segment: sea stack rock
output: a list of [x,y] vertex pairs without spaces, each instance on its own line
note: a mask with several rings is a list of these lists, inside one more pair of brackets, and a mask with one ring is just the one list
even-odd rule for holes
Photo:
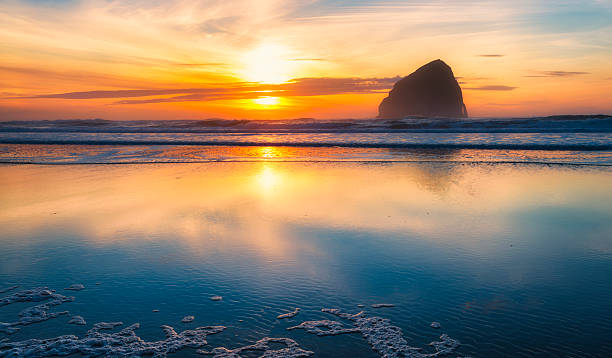
[[468,116],[466,107],[463,102],[462,91],[449,66],[441,60],[437,59],[421,67],[413,73],[395,83],[388,96],[379,104],[379,119],[400,118],[408,116],[443,117],[462,118]]

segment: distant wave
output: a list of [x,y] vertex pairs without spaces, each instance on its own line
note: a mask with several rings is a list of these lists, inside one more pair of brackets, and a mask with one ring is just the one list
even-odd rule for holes
[[549,133],[612,133],[612,116],[604,115],[562,115],[558,116],[521,118],[476,118],[460,119],[420,118],[416,117],[390,120],[363,119],[318,120],[307,118],[284,120],[232,120],[216,119],[194,120],[142,121],[114,121],[99,119],[89,119],[30,121],[12,121],[0,122],[0,133],[21,132],[44,132],[55,133],[59,132],[92,133],[388,133],[421,132],[500,133],[532,133],[536,132]]
[[582,144],[534,143],[525,144],[521,143],[442,143],[438,142],[430,143],[417,143],[353,142],[322,142],[266,141],[195,141],[173,140],[60,140],[44,139],[40,140],[32,139],[0,139],[0,144],[26,144],[49,145],[90,145],[137,146],[163,146],[167,145],[210,146],[268,146],[291,147],[334,147],[357,148],[437,149],[485,149],[528,150],[565,150],[588,151],[603,151],[612,150],[612,144]]

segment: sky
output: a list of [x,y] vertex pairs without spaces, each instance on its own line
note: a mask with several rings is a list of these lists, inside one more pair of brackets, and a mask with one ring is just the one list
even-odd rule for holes
[[324,0],[147,0],[125,1],[101,0],[46,0],[14,1],[0,0],[0,120],[99,118],[115,120],[234,118],[265,119],[306,118],[374,118],[379,104],[396,81],[432,60],[441,59],[451,66],[463,90],[464,101],[471,117],[502,117],[571,114],[612,113],[612,0],[507,1],[441,0],[426,1]]

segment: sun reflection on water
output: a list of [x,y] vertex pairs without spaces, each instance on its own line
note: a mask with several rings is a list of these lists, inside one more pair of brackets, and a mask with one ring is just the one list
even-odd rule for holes
[[281,151],[279,148],[275,147],[260,147],[258,148],[259,154],[258,152],[259,157],[266,158],[276,158],[281,156]]
[[265,165],[262,169],[256,176],[256,182],[263,192],[268,192],[279,185],[281,182],[281,178],[278,172],[274,170],[271,166]]
[[[57,225],[69,225],[70,230],[97,244],[126,240],[130,236],[148,239],[170,237],[205,252],[211,243],[202,238],[224,238],[245,245],[256,231],[266,235],[282,232],[287,220],[294,222],[307,220],[310,225],[383,233],[410,232],[423,239],[443,239],[466,245],[479,245],[480,241],[467,239],[471,225],[478,226],[478,235],[493,235],[514,225],[514,219],[503,215],[538,206],[551,207],[562,205],[581,211],[586,202],[595,211],[608,215],[612,201],[608,171],[577,171],[573,169],[527,168],[511,166],[475,167],[447,163],[389,164],[322,163],[280,163],[268,158],[293,156],[292,147],[240,147],[255,159],[249,163],[222,163],[121,166],[67,166],[60,168],[52,166],[0,166],[0,242],[17,237],[25,239],[41,236]],[[611,252],[609,241],[593,241],[600,251]],[[283,244],[275,241],[262,249],[266,255]],[[265,222],[275,224],[269,229],[260,222],[262,217],[271,218]],[[593,231],[595,240],[610,233]],[[465,230],[465,236],[457,235],[458,230]],[[274,237],[282,242],[283,235]]]

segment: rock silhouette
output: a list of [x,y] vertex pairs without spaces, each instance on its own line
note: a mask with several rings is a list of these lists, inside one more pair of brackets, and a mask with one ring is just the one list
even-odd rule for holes
[[401,118],[407,116],[446,117],[462,118],[468,116],[466,107],[463,101],[461,89],[450,67],[439,58],[421,67],[413,73],[395,83],[388,96],[379,104],[379,118]]

